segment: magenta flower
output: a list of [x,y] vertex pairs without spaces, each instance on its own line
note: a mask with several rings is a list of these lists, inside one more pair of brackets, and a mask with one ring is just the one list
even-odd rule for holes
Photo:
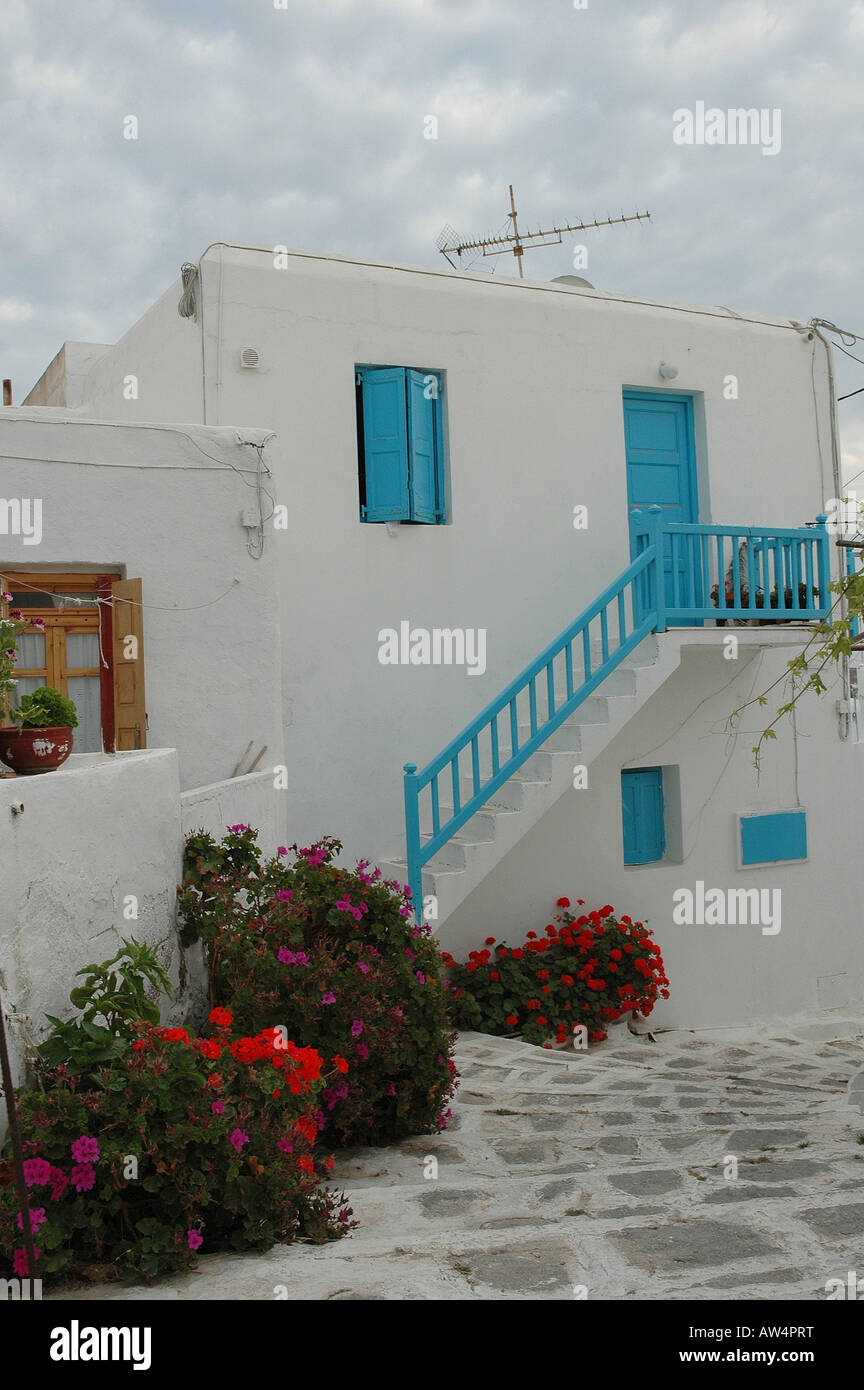
[[415,973],[418,980],[421,984],[425,984],[425,975],[419,970],[415,972]]
[[395,1083],[391,1082],[388,1089],[388,1094],[392,1096],[396,1096],[396,1092]]
[[92,1163],[99,1160],[99,1148],[97,1139],[82,1135],[70,1145],[72,1156],[78,1164]]
[[279,961],[286,964],[295,964],[296,960],[294,953],[285,947],[281,947],[277,954]]
[[293,896],[293,891],[281,889],[277,891],[276,896],[279,901],[286,902],[291,900]]
[[246,832],[251,828],[243,823],[239,823],[228,827],[230,833],[238,834]]
[[335,903],[335,907],[340,910],[351,912],[353,912],[353,906],[347,897],[343,897]]
[[287,856],[288,852],[286,846],[279,846],[276,852],[278,856]]
[[71,1182],[77,1192],[90,1191],[95,1185],[95,1171],[89,1163],[80,1163],[71,1168]]
[[336,1001],[336,996],[331,992],[327,992],[322,997],[322,1003],[326,1005],[333,1005]]
[[404,917],[409,917],[413,915],[413,909],[403,906],[398,909],[398,914]]
[[[36,1234],[40,1225],[48,1219],[44,1208],[37,1209],[29,1209],[29,1214],[32,1234]],[[20,1211],[17,1215],[17,1225],[19,1229],[23,1230],[23,1223]]]
[[366,974],[370,973],[370,967],[365,963],[361,961],[356,962],[357,967],[362,973]]
[[218,1100],[211,1103],[211,1112],[220,1115],[225,1111],[225,1102]]
[[356,1018],[352,1023],[351,1028],[351,1035],[356,1038],[362,1034],[364,1030],[364,1025],[362,1021]]
[[409,957],[409,959],[413,961],[415,958],[414,954],[410,948],[405,947],[403,950],[405,954]]
[[[22,1248],[14,1251],[13,1258],[13,1266],[15,1274],[20,1277],[27,1277],[29,1272],[28,1269],[26,1251]],[[37,1261],[40,1255],[40,1250],[34,1246],[34,1255]]]
[[285,1153],[293,1153],[293,1146],[286,1137],[278,1141],[277,1146],[278,1149]]
[[191,1228],[187,1230],[187,1239],[189,1250],[196,1251],[203,1245],[203,1238],[198,1230]]
[[243,1146],[250,1141],[247,1133],[236,1127],[229,1137],[229,1141],[238,1153],[241,1151]]
[[302,966],[307,966],[309,962],[308,956],[305,952],[299,951],[295,953],[295,964]]
[[23,1166],[24,1179],[28,1186],[43,1186],[51,1180],[52,1166],[42,1158],[24,1159]]
[[51,1166],[49,1180],[51,1184],[51,1201],[59,1201],[68,1185],[68,1179],[61,1169]]
[[369,1050],[367,1044],[360,1042],[357,1047],[357,1053],[363,1060],[367,1060],[369,1055]]

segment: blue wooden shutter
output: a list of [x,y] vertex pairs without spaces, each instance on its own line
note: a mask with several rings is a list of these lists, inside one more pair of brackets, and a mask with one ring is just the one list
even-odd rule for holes
[[661,767],[622,771],[622,805],[624,840],[624,864],[640,864],[661,860],[665,851],[665,835],[662,772]]
[[366,500],[363,515],[366,521],[408,520],[410,515],[407,417],[406,408],[405,368],[358,368],[358,378],[362,388],[365,482]]
[[[440,450],[438,424],[439,402],[437,398],[427,399],[425,389],[429,376],[409,368],[407,375],[408,432],[410,449],[411,519],[420,522],[437,522],[440,514],[439,454]],[[437,378],[439,392],[441,381]]]

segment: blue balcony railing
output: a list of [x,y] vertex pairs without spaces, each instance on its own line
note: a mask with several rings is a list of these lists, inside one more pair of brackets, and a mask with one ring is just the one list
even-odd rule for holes
[[403,768],[408,880],[418,921],[422,913],[422,870],[429,861],[593,692],[648,634],[665,631],[669,625],[692,625],[711,621],[805,622],[825,618],[830,610],[829,540],[823,513],[812,526],[793,529],[706,525],[665,521],[660,506],[630,515],[636,556],[622,573],[422,770],[410,762]]

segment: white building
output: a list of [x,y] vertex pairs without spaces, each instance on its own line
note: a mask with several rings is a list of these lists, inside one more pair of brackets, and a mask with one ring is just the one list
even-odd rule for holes
[[[727,736],[727,715],[772,682],[807,635],[792,625],[716,628],[710,588],[737,573],[767,614],[802,584],[817,607],[817,549],[837,568],[833,545],[786,534],[813,524],[840,490],[825,347],[791,321],[716,308],[654,303],[562,282],[542,283],[217,243],[114,346],[66,344],[17,414],[22,431],[61,413],[123,423],[199,424],[253,441],[232,446],[249,456],[272,429],[263,457],[272,472],[239,503],[219,469],[195,480],[202,544],[173,553],[175,592],[214,596],[231,583],[238,535],[264,539],[257,574],[274,576],[263,625],[223,621],[204,662],[224,669],[228,692],[208,675],[206,704],[190,716],[191,667],[151,640],[145,664],[148,689],[161,691],[157,738],[211,777],[228,777],[248,738],[271,751],[282,737],[289,789],[278,793],[288,840],[338,834],[348,855],[394,864],[405,857],[402,765],[423,768],[617,577],[647,540],[631,512],[652,503],[682,527],[660,591],[678,614],[628,655],[516,772],[442,845],[423,875],[443,944],[455,951],[543,926],[559,894],[612,904],[656,929],[673,986],[661,1025],[718,1025],[862,1002],[861,750],[834,705],[842,690],[805,705],[769,748],[757,783],[749,733]],[[90,533],[126,516],[109,556],[130,575],[162,572],[164,491],[119,471],[97,521],[88,499],[76,530],[54,544],[56,564],[109,558]],[[781,891],[782,921],[722,926],[675,923],[676,892]],[[460,805],[474,790],[470,737],[458,761]],[[444,761],[436,816],[442,826],[454,802],[449,761]],[[476,745],[480,789],[494,772],[489,732]],[[529,690],[515,706],[520,747],[532,733]],[[568,691],[564,646],[552,671],[557,710]],[[498,715],[497,766],[506,763],[511,710]],[[619,605],[614,587],[608,625],[610,654],[617,643]],[[535,687],[538,728],[546,715],[546,670]],[[590,632],[592,670],[602,658],[599,615]],[[421,799],[421,829],[433,828],[428,785]],[[573,655],[573,689],[581,685],[581,631]],[[755,709],[743,728],[759,730],[771,712]],[[633,631],[630,588],[622,593],[627,633]],[[35,485],[27,469],[15,475],[20,495]],[[275,700],[282,710],[279,732],[267,720]],[[249,714],[238,728],[237,704],[248,696]]]

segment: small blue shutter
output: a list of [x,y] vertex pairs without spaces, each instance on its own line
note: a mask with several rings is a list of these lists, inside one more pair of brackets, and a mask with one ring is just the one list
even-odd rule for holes
[[[426,388],[430,375],[409,369],[407,373],[408,427],[410,453],[411,520],[433,523],[439,519],[440,511],[439,497],[440,487],[438,412],[439,404],[437,393],[433,400],[426,397]],[[438,387],[440,393],[440,379],[435,377]]]
[[624,853],[624,864],[638,864],[662,860],[665,850],[665,833],[662,779],[662,768],[653,768],[622,771],[622,802]]
[[368,521],[409,520],[409,477],[405,377],[405,368],[358,368],[358,376],[362,389],[366,504],[363,516]]
[[740,817],[741,847],[741,865],[751,865],[807,859],[807,843],[806,814],[803,809],[796,811],[746,815]]

